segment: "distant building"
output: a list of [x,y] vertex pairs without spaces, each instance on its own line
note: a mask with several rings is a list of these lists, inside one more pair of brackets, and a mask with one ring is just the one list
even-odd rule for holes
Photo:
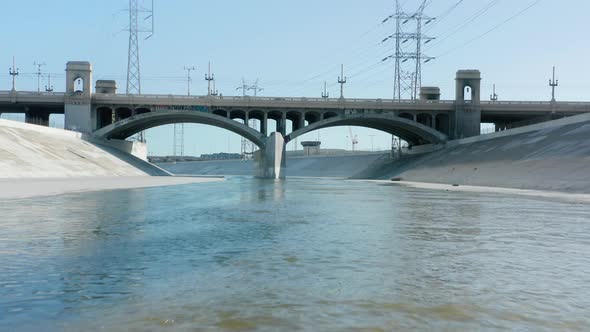
[[304,150],[304,156],[320,155],[320,150],[321,142],[319,141],[305,141],[300,143],[303,146]]

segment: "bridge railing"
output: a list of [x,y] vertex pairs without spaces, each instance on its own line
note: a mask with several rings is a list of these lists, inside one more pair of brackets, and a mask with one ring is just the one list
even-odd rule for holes
[[[136,95],[114,94],[102,94],[102,96],[116,98],[151,99],[167,99],[187,101],[195,100],[202,101],[234,101],[238,102],[249,101],[289,102],[303,103],[308,102],[318,103],[322,102],[331,103],[391,103],[414,104],[418,103],[423,104],[454,104],[456,100],[404,100],[382,99],[360,98],[319,98],[297,97],[276,97],[232,96],[198,96],[149,94]],[[480,105],[551,105],[551,101],[480,101]],[[556,105],[589,105],[589,102],[573,101],[557,101]]]
[[[430,101],[418,100],[404,100],[359,98],[318,98],[296,97],[276,97],[232,96],[194,96],[163,94],[144,94],[140,95],[128,94],[93,94],[93,96],[102,99],[107,99],[123,101],[145,102],[151,100],[155,100],[171,102],[177,101],[184,102],[189,102],[194,101],[200,104],[210,102],[257,102],[312,103],[343,104],[367,103],[368,104],[390,104],[394,103],[407,105],[420,104],[437,104],[450,105],[456,102],[453,100],[434,100]],[[0,92],[0,98],[15,98],[35,99],[45,97],[63,97],[68,95],[64,92],[13,91],[5,90]],[[479,105],[491,106],[496,105],[500,106],[507,105],[552,105],[551,101],[481,101]],[[589,106],[590,102],[572,101],[559,101],[554,104],[560,106]]]
[[21,91],[15,91],[17,92],[9,91],[0,91],[0,96],[11,96],[15,95],[18,97],[22,96],[23,97],[45,96],[63,96],[66,94],[63,92],[51,92]]

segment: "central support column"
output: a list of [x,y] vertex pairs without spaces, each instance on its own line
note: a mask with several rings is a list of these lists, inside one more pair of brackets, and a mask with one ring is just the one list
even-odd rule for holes
[[265,147],[260,150],[256,157],[256,173],[257,171],[256,177],[266,179],[285,179],[286,157],[286,144],[283,135],[279,132],[273,132],[267,139]]
[[287,124],[286,112],[282,112],[282,114],[280,122],[280,129],[277,130],[284,136],[286,136]]

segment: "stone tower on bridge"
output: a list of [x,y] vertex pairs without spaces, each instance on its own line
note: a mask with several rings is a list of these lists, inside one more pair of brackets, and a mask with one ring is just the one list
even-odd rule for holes
[[[66,94],[64,107],[65,121],[65,129],[76,131],[88,134],[95,130],[96,115],[92,111],[92,67],[90,63],[85,61],[69,61],[66,66]],[[77,82],[82,84],[76,86]]]
[[456,75],[456,96],[455,100],[456,108],[454,116],[451,116],[452,121],[450,135],[451,140],[480,135],[481,115],[481,74],[479,70],[459,70]]

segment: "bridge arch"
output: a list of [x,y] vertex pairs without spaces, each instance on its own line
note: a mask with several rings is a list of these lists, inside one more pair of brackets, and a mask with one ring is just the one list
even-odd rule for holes
[[286,136],[286,142],[290,141],[302,135],[315,130],[331,127],[342,126],[357,126],[370,128],[383,131],[397,136],[406,141],[412,145],[419,145],[432,143],[435,144],[444,142],[448,139],[446,135],[424,125],[408,119],[387,114],[360,114],[358,115],[349,115],[333,117],[313,123]]
[[210,125],[231,131],[249,140],[262,149],[265,146],[266,138],[263,134],[239,122],[213,114],[203,112],[189,111],[175,111],[167,110],[141,114],[124,119],[97,130],[91,134],[95,137],[105,139],[119,139],[124,140],[140,132],[151,128],[169,124],[180,123],[193,123]]

